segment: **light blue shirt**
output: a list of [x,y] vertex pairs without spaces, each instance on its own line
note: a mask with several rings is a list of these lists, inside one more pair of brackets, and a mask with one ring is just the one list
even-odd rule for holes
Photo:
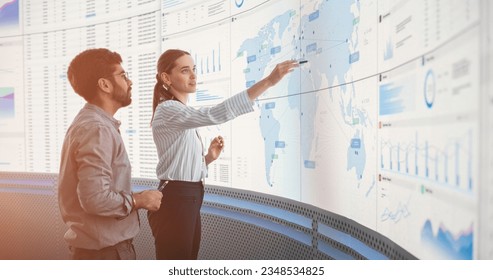
[[204,156],[204,148],[198,135],[196,128],[206,126],[220,124],[233,119],[236,117],[253,111],[254,102],[250,100],[246,91],[242,92],[227,99],[221,103],[212,107],[202,108],[198,109],[184,104],[175,100],[168,100],[163,102],[157,106],[152,124],[152,131],[158,154],[158,164],[156,170],[157,178],[161,180],[175,180],[197,182],[204,179],[206,172],[206,168]]

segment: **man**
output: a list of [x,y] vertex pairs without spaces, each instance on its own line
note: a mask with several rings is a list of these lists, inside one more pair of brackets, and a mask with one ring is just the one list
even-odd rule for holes
[[156,190],[148,190],[138,193],[131,193],[131,167],[119,129],[120,122],[113,117],[117,110],[130,104],[132,83],[121,65],[122,61],[120,54],[104,49],[89,49],[78,54],[69,65],[67,76],[75,92],[84,98],[87,102],[74,119],[66,134],[63,144],[58,186],[58,197],[61,214],[64,221],[69,227],[63,238],[68,242],[72,259],[137,259],[132,241],[139,231],[140,223],[137,209],[142,208],[152,211],[159,210],[162,193]]

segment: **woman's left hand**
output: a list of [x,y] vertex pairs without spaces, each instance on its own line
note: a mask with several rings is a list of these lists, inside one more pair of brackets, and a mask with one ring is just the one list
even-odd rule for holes
[[206,163],[207,165],[218,158],[224,147],[224,140],[222,136],[217,136],[212,140],[208,149],[208,153],[205,157]]

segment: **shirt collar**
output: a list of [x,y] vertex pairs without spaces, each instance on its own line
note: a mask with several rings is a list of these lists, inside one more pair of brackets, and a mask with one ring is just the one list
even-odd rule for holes
[[116,119],[101,108],[98,106],[90,103],[86,103],[84,107],[84,109],[92,110],[93,111],[102,117],[106,118],[108,120],[114,124],[116,128],[119,128],[122,122]]

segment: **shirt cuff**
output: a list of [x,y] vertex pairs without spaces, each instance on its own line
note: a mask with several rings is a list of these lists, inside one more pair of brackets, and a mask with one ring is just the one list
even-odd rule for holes
[[135,205],[134,206],[132,194],[124,193],[123,192],[119,194],[121,194],[123,198],[123,207],[125,212],[127,217],[133,210]]

